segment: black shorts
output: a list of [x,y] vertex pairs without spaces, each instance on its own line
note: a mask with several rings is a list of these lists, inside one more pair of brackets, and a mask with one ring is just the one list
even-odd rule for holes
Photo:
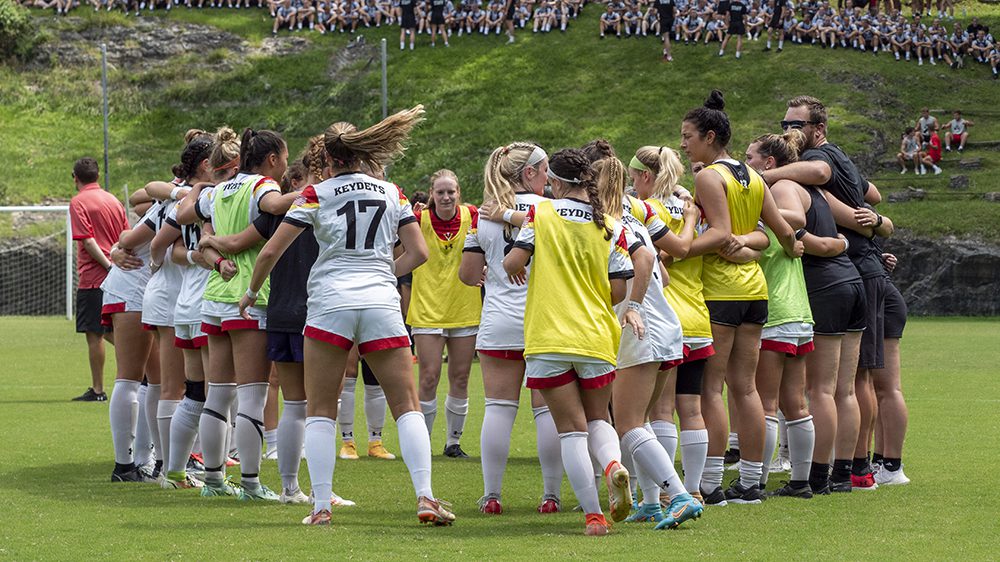
[[514,0],[509,0],[509,5],[505,13],[505,20],[510,21],[514,20],[515,12],[516,12],[516,8]]
[[668,9],[658,10],[661,34],[670,32],[673,29],[675,17],[675,12],[672,6]]
[[675,394],[680,395],[701,395],[703,373],[707,359],[701,359],[683,363],[677,366],[675,390]]
[[866,328],[862,337],[859,361],[859,368],[868,369],[879,369],[884,368],[884,339],[886,284],[886,278],[882,275],[863,279],[866,296]]
[[365,385],[370,386],[378,386],[379,383],[373,372],[371,368],[366,361],[362,357],[361,362],[361,372],[363,381]]
[[781,15],[781,10],[778,8],[772,16],[768,26],[770,29],[774,29],[779,30],[783,29],[783,25]]
[[711,323],[734,327],[746,323],[763,325],[767,323],[768,315],[767,300],[755,300],[751,301],[705,301],[709,310]]
[[400,27],[404,29],[415,29],[417,26],[416,17],[412,5],[408,8],[403,8],[402,13]]
[[279,332],[269,332],[267,334],[267,357],[269,361],[292,363],[304,363],[304,337],[301,333]]
[[898,339],[902,338],[907,319],[908,310],[904,299],[897,287],[891,281],[887,281],[886,286],[884,314],[884,338]]
[[445,19],[443,10],[445,8],[442,6],[440,10],[436,9],[432,9],[431,14],[430,23],[434,25],[445,25]]
[[740,20],[741,21],[735,21],[728,26],[727,34],[737,36],[745,35],[746,31],[744,23]]
[[842,335],[848,332],[856,332],[866,330],[866,301],[864,285],[859,281],[832,286],[826,289],[809,294],[810,307],[814,322],[814,334],[829,336]]
[[101,334],[112,331],[110,326],[102,326],[101,321],[101,317],[103,302],[103,291],[99,288],[94,288],[90,289],[78,289],[76,297],[76,333],[96,333]]

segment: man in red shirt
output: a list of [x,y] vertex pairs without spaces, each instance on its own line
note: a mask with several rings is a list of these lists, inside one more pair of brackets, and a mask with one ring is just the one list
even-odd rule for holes
[[105,355],[102,337],[113,343],[110,333],[106,334],[101,324],[101,312],[103,301],[103,293],[100,287],[112,265],[109,258],[111,247],[117,242],[122,231],[129,228],[124,207],[114,196],[103,190],[97,182],[99,173],[98,163],[94,158],[87,157],[79,159],[74,165],[73,177],[78,193],[70,201],[70,215],[73,239],[79,243],[77,268],[79,276],[77,295],[76,332],[86,334],[92,378],[92,387],[73,401],[107,401],[103,386],[103,375]]

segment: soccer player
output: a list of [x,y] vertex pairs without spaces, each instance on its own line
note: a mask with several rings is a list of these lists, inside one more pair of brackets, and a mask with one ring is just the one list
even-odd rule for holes
[[724,56],[726,47],[731,37],[736,36],[736,51],[735,56],[737,59],[741,58],[741,53],[743,42],[743,38],[746,33],[746,27],[745,22],[748,10],[747,5],[741,0],[733,0],[730,4],[728,11],[728,25],[725,36],[720,46],[719,57]]
[[663,60],[670,62],[673,60],[671,52],[671,35],[673,32],[675,22],[676,6],[675,0],[655,0],[655,6],[657,11],[659,31],[662,37],[663,47]]
[[414,4],[417,0],[400,0],[400,50],[404,50],[404,45],[405,37],[409,34],[409,49],[414,51],[417,23]]
[[[412,361],[407,333],[400,312],[395,276],[407,273],[427,259],[428,252],[415,217],[398,187],[359,172],[363,161],[380,166],[401,154],[412,127],[422,119],[423,110],[420,106],[395,114],[364,131],[344,122],[332,124],[323,135],[333,177],[303,190],[282,223],[260,253],[239,308],[247,317],[277,260],[306,227],[312,226],[320,250],[309,276],[306,326],[304,332],[304,382],[308,400],[304,446],[313,488],[314,509],[303,522],[312,525],[330,525],[331,515],[332,480],[336,459],[336,428],[337,402],[348,351],[355,341],[380,381],[397,424],[401,449],[417,496],[417,514],[420,521],[449,526],[455,518],[432,494],[430,441],[421,415],[412,373]],[[393,261],[393,246],[398,238],[404,252]]]

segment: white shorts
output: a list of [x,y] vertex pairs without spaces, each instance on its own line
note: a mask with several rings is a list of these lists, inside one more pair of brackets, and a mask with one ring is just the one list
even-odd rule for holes
[[791,322],[763,328],[761,336],[761,349],[785,354],[789,356],[801,356],[813,350],[813,324],[798,322]]
[[183,349],[198,349],[207,345],[207,335],[203,332],[201,322],[190,324],[177,324],[175,327],[175,347]]
[[617,360],[617,368],[625,368],[650,363],[670,363],[683,359],[683,340],[679,327],[672,342],[666,332],[651,325],[644,310],[641,314],[646,331],[642,340],[637,337],[629,326],[623,328]]
[[598,389],[610,384],[615,378],[615,365],[593,358],[567,354],[550,354],[527,355],[525,359],[526,365],[526,387],[534,389],[544,389],[557,387],[576,382],[584,389]]
[[409,347],[410,341],[399,309],[388,309],[375,308],[369,309],[342,310],[307,318],[304,333],[305,337],[335,345],[345,350],[350,350],[354,343],[358,344],[359,353],[363,355],[372,352],[405,347]]
[[247,310],[252,320],[247,320],[240,315],[238,303],[224,303],[206,300],[202,304],[202,331],[208,335],[218,335],[228,331],[245,329],[258,330],[266,330],[266,307],[251,307]]
[[484,304],[481,321],[477,335],[476,350],[524,350],[524,336],[523,309],[519,317],[514,314],[510,314],[497,310]]
[[133,295],[133,298],[126,298],[104,291],[103,295],[101,315],[101,323],[105,326],[112,326],[112,321],[111,316],[116,313],[127,312],[142,312],[142,300],[141,295]]
[[147,326],[166,327],[174,327],[174,312],[176,307],[177,291],[172,292],[163,290],[153,290],[148,285],[143,297],[142,316],[142,323]]
[[458,338],[463,337],[476,336],[480,326],[468,326],[470,327],[446,328],[437,328],[415,327],[411,328],[413,335],[432,335],[441,336],[447,338]]

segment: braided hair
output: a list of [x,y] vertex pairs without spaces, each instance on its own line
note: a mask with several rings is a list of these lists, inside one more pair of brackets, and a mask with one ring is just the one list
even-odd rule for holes
[[589,203],[593,209],[592,216],[594,224],[604,231],[605,240],[610,240],[612,235],[610,227],[606,224],[604,207],[602,203],[596,181],[588,159],[582,150],[569,148],[560,150],[550,157],[549,167],[555,175],[568,180],[577,180],[573,183],[586,191]]

